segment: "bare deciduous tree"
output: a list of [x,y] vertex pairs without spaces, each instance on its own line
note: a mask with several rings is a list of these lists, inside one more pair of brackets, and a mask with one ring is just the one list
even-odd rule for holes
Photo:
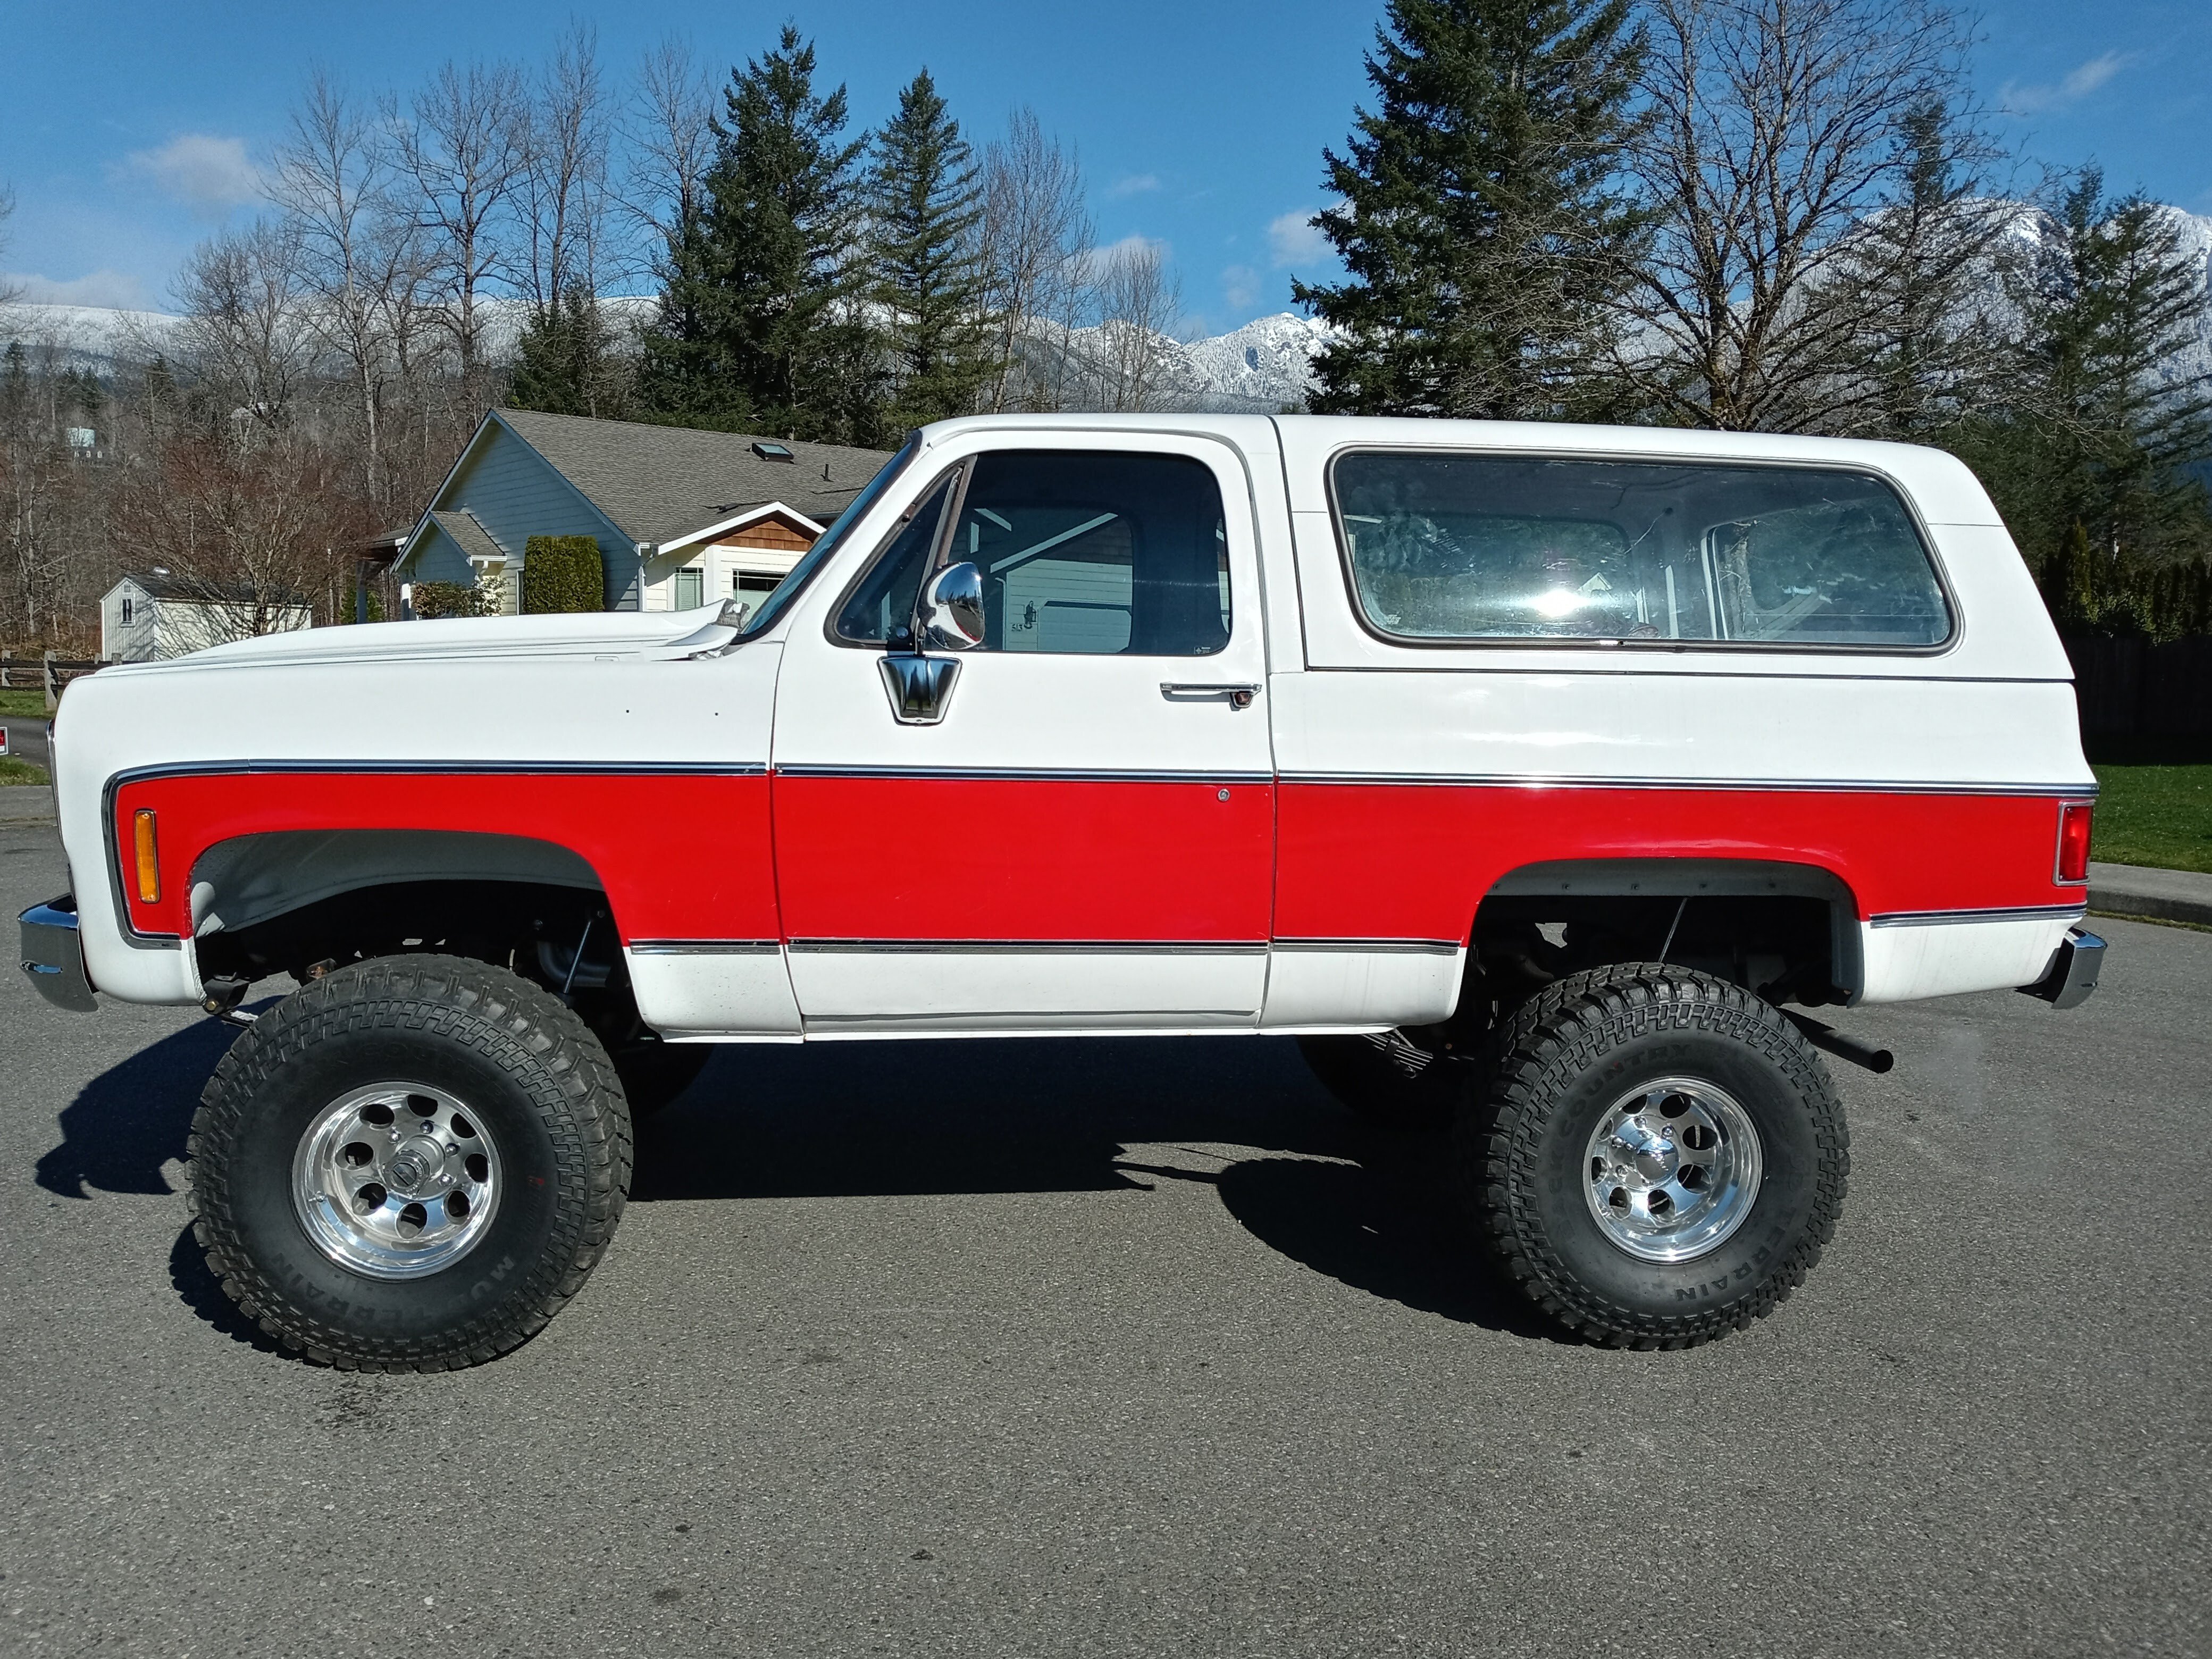
[[672,34],[644,57],[629,106],[620,125],[629,154],[621,190],[621,209],[647,244],[646,261],[655,260],[684,225],[696,222],[706,204],[707,175],[715,159],[711,82],[688,40]]
[[343,360],[355,388],[363,439],[367,490],[373,499],[381,495],[382,411],[386,386],[394,369],[389,285],[400,276],[394,256],[407,239],[390,234],[386,169],[368,113],[356,104],[326,67],[314,67],[292,116],[292,135],[276,153],[270,193],[292,227],[300,257],[297,268],[309,300],[307,318],[319,337]]
[[297,232],[287,221],[262,221],[247,228],[223,233],[195,248],[178,280],[176,291],[184,313],[175,332],[180,356],[198,383],[222,404],[222,412],[273,432],[286,425],[298,390],[313,368],[317,345],[303,307],[300,279],[301,252]]
[[1012,112],[1006,137],[987,146],[984,155],[982,212],[978,228],[985,273],[984,307],[993,331],[993,374],[983,390],[985,412],[1060,406],[1066,340],[1079,320],[1083,255],[1093,237],[1077,154],[1046,133],[1033,111],[1024,106]]
[[1163,369],[1180,312],[1180,284],[1168,270],[1158,243],[1133,239],[1103,252],[1096,259],[1091,283],[1097,320],[1082,342],[1085,390],[1091,406],[1113,412],[1137,412],[1158,407]]
[[252,447],[240,444],[221,431],[181,434],[169,442],[117,495],[114,526],[142,557],[207,601],[208,643],[273,632],[284,626],[287,612],[304,601],[328,613],[332,591],[347,573],[348,546],[372,529],[337,461],[325,449],[288,434]]
[[386,99],[383,110],[394,139],[396,163],[411,184],[415,221],[430,240],[441,287],[440,320],[454,344],[465,386],[476,387],[484,365],[487,322],[481,301],[487,288],[504,269],[507,252],[501,241],[501,218],[527,160],[523,137],[525,96],[520,72],[509,64],[471,62],[465,68],[449,60],[403,108],[396,97]]
[[1855,424],[1856,408],[1876,393],[1862,369],[1868,340],[1881,336],[1898,290],[1893,266],[1922,257],[1918,238],[1895,239],[1887,250],[1859,233],[1872,216],[1911,198],[1913,148],[1905,138],[1915,113],[1962,104],[1966,28],[1937,0],[1650,0],[1650,49],[1641,83],[1647,117],[1630,162],[1656,216],[1653,246],[1639,273],[1617,363],[1634,397],[1662,418],[1724,429],[1823,430]]
[[[4,257],[10,241],[8,226],[15,210],[16,200],[12,186],[0,186],[0,257]],[[20,299],[21,292],[20,285],[9,283],[3,275],[0,275],[0,307],[9,306]]]
[[550,319],[562,300],[573,294],[595,295],[606,201],[611,112],[599,64],[596,29],[578,19],[563,33],[522,104],[519,128],[524,162],[515,178],[515,208],[522,252],[517,274],[523,295],[540,321]]

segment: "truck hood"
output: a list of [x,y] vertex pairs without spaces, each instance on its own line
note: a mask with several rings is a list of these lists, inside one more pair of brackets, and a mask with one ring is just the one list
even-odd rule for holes
[[736,639],[735,617],[720,604],[676,612],[611,612],[402,622],[314,628],[234,641],[157,663],[119,665],[102,672],[118,676],[218,668],[588,656],[656,657],[726,647]]

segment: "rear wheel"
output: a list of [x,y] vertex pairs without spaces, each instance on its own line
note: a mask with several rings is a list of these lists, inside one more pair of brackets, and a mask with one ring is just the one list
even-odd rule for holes
[[1585,1336],[1625,1346],[1680,1346],[1710,1340],[1767,1314],[1801,1282],[1834,1231],[1849,1173],[1848,1133],[1840,1102],[1821,1061],[1778,1010],[1738,986],[1662,965],[1623,965],[1577,973],[1547,988],[1508,1018],[1492,1086],[1462,1121],[1456,1157],[1462,1182],[1512,1275],[1545,1310]]
[[204,1093],[188,1145],[196,1234],[225,1291],[273,1337],[312,1358],[344,1367],[383,1370],[452,1369],[489,1359],[533,1335],[576,1293],[605,1249],[622,1211],[630,1171],[630,1117],[599,1039],[558,999],[508,971],[458,957],[413,955],[373,960],[327,974],[261,1017],[225,1055]]

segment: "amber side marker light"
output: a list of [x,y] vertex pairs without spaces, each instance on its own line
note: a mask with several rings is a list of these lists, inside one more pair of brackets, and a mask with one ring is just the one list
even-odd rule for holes
[[2057,878],[2065,883],[2086,882],[2087,878],[2094,805],[2090,802],[2069,803],[2062,808],[2058,836]]
[[142,903],[156,904],[161,896],[157,850],[155,812],[150,809],[138,809],[134,816],[134,844],[137,898]]

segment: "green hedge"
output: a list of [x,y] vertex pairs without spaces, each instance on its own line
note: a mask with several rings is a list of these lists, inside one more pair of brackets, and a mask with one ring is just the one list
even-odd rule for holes
[[416,581],[410,585],[410,605],[416,618],[477,617],[495,613],[496,596],[475,585],[436,581]]
[[596,539],[587,536],[539,536],[527,538],[522,577],[522,611],[527,614],[592,612],[606,610],[604,562]]

